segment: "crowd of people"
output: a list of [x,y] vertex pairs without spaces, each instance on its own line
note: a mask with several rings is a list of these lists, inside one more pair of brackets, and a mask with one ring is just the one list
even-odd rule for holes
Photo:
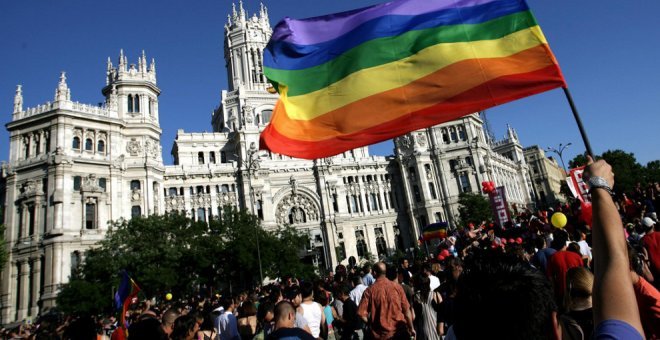
[[[3,331],[6,338],[63,339],[216,339],[220,340],[251,339],[469,339],[503,338],[510,339],[656,339],[660,337],[660,227],[657,222],[660,186],[656,183],[645,190],[640,189],[616,199],[606,190],[592,189],[593,209],[591,222],[584,220],[579,210],[567,205],[555,207],[570,218],[564,228],[553,227],[548,220],[553,212],[519,213],[515,224],[503,228],[493,224],[469,225],[454,231],[445,239],[428,246],[430,256],[414,258],[402,257],[393,262],[380,262],[358,266],[339,265],[324,279],[308,280],[286,277],[274,283],[235,295],[231,294],[156,304],[149,301],[137,302],[130,311],[124,329],[114,317],[80,317],[61,320],[54,316],[44,316],[36,324]],[[587,176],[603,177],[612,188],[615,179],[607,162],[599,161],[587,167]]]

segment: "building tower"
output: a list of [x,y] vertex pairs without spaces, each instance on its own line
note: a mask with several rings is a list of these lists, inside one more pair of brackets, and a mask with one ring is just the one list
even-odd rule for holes
[[125,123],[122,129],[116,132],[117,137],[121,136],[123,144],[114,144],[115,152],[121,155],[122,167],[112,167],[112,173],[121,175],[112,178],[122,178],[123,183],[112,183],[122,188],[126,194],[122,205],[112,206],[118,209],[117,213],[130,212],[129,216],[137,216],[155,214],[163,211],[162,203],[158,196],[161,192],[164,170],[160,139],[162,131],[159,124],[158,96],[161,90],[157,87],[155,59],[148,64],[146,56],[143,50],[137,64],[128,64],[126,57],[121,49],[116,69],[108,57],[106,86],[102,89],[106,105],[112,110],[116,111],[118,118]]
[[109,221],[160,212],[162,203],[158,198],[164,170],[161,154],[157,98],[160,92],[156,84],[155,62],[148,65],[144,53],[140,57],[137,64],[128,65],[126,58],[121,51],[117,69],[108,61],[106,86],[102,90],[106,102],[99,105],[88,105],[73,101],[65,73],[61,72],[53,100],[33,107],[23,108],[23,88],[19,85],[16,91],[11,122],[6,125],[10,135],[10,159],[1,172],[5,184],[4,219],[9,247],[9,262],[3,274],[0,286],[1,323],[33,317],[54,305],[60,286],[69,281],[84,260],[85,251],[104,238]]

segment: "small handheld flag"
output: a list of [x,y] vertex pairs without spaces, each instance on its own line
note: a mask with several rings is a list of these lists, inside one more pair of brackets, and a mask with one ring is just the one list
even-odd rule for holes
[[447,230],[448,224],[445,222],[438,222],[431,224],[427,225],[423,230],[422,235],[422,240],[427,241],[436,238],[447,238]]
[[120,318],[121,322],[120,326],[126,328],[125,321],[125,315],[128,308],[130,304],[132,299],[136,297],[141,289],[135,282],[128,274],[125,270],[122,273],[122,279],[119,286],[114,298],[115,300],[115,307],[117,310],[121,310],[121,316]]

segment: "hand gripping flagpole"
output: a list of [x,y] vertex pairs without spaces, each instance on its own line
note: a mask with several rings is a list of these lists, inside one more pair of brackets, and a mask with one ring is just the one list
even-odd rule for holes
[[590,143],[578,112],[573,101],[571,94],[567,86],[562,87],[562,88],[568,101],[575,119],[585,146],[587,154],[593,158],[593,153],[591,148]]

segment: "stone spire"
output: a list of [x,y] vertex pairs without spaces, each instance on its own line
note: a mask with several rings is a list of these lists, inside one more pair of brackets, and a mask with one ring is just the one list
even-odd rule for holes
[[147,62],[146,55],[144,50],[142,50],[142,54],[139,59],[138,64],[139,66],[138,71],[142,73],[146,73],[147,71],[147,66],[148,68]]
[[124,56],[123,49],[120,49],[120,52],[118,64],[118,72],[126,72],[126,65],[127,67],[126,57]]
[[517,141],[518,139],[518,137],[516,132],[508,123],[507,125],[507,138],[512,141]]
[[153,58],[152,57],[151,62],[149,69],[149,72],[153,73],[154,77],[156,74],[156,68],[155,59]]
[[23,111],[23,102],[22,89],[22,85],[17,85],[16,91],[14,99],[14,106],[13,113],[18,113]]
[[109,85],[112,80],[113,80],[114,76],[114,72],[113,65],[109,56],[107,60],[106,80],[106,85]]
[[66,82],[66,76],[64,71],[62,71],[60,77],[59,83],[55,93],[55,101],[70,101],[70,91]]
[[247,12],[244,8],[243,5],[243,1],[241,0],[239,0],[239,13],[238,13],[241,20],[241,21],[245,22],[247,17]]
[[236,22],[238,19],[238,14],[237,12],[235,3],[232,2],[232,18],[233,22]]

